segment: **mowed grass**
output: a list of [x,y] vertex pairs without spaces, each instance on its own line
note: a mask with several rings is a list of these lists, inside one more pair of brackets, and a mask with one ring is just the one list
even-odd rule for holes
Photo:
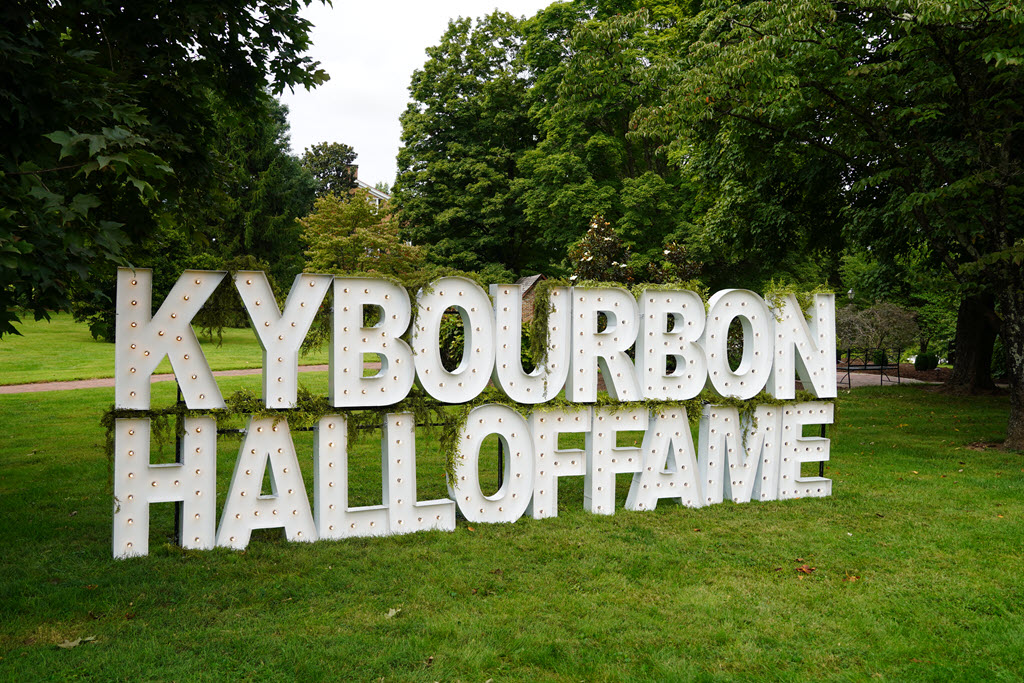
[[[827,475],[835,481],[833,497],[688,509],[665,503],[648,513],[622,511],[629,475],[618,479],[618,509],[612,517],[598,517],[582,510],[582,478],[561,479],[558,518],[501,525],[458,523],[456,531],[293,545],[276,532],[256,532],[247,551],[185,552],[167,544],[173,528],[169,505],[155,507],[149,558],[111,560],[112,496],[99,416],[112,402],[112,389],[0,397],[0,669],[0,679],[158,679],[465,681],[763,680],[1018,681],[1024,674],[1024,456],[968,446],[1002,438],[1008,408],[1006,398],[952,398],[923,387],[858,388],[840,397]],[[350,448],[352,504],[380,503],[380,435]],[[417,433],[417,474],[420,500],[446,496],[436,442],[422,430]],[[239,440],[222,437],[219,452],[218,511],[228,487]],[[295,436],[308,488],[312,486],[310,434]],[[174,401],[173,384],[154,386],[154,406]],[[220,382],[226,392],[259,379],[234,377]],[[96,637],[69,650],[57,644],[83,637]]]
[[[91,337],[87,325],[74,322],[70,313],[53,314],[50,322],[29,320],[17,326],[22,335],[5,336],[0,343],[0,385],[113,377],[114,371],[114,344],[97,341]],[[212,340],[196,331],[207,360],[213,370],[262,368],[262,350],[253,330],[224,328],[222,342],[215,336]],[[319,350],[299,357],[300,365],[328,364],[328,349],[326,345]],[[171,373],[170,362],[165,358],[155,372],[160,373]]]

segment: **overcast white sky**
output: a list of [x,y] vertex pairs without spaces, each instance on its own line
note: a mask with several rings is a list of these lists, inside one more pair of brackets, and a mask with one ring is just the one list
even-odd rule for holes
[[413,71],[426,61],[426,48],[438,44],[450,19],[457,17],[480,17],[497,9],[518,16],[531,16],[556,0],[380,0],[372,1],[334,0],[333,8],[315,3],[302,13],[313,23],[311,54],[332,77],[329,82],[311,91],[285,92],[281,99],[290,109],[292,151],[299,155],[308,146],[322,141],[346,143],[356,150],[360,179],[372,185],[378,182],[393,184],[396,172],[395,158],[400,142],[399,117],[408,103],[408,85]]

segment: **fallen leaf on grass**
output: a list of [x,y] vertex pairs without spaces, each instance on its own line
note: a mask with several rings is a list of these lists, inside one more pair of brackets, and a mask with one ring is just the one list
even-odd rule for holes
[[476,530],[472,527],[468,526],[466,527],[468,531],[474,531]]
[[390,608],[385,615],[385,619],[391,619],[397,616],[401,612],[401,608]]
[[860,577],[856,575],[852,575],[848,573],[847,573],[845,579],[844,577],[843,581],[853,582],[861,579],[860,578]]
[[428,667],[432,665],[434,660],[434,656],[429,656],[425,661],[426,666],[428,666]]
[[805,564],[795,570],[799,573],[809,575],[817,569],[814,567],[810,567]]
[[57,644],[57,647],[63,649],[72,649],[84,643],[96,641],[96,636],[87,636],[85,637],[77,638],[74,640],[66,640]]
[[98,584],[89,584],[84,587],[88,590],[94,590],[98,588]]

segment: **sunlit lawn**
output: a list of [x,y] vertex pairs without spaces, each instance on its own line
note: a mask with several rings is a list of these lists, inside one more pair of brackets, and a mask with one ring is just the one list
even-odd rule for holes
[[[256,532],[247,551],[182,552],[166,544],[173,530],[169,505],[155,506],[149,558],[111,560],[112,491],[99,416],[112,402],[112,389],[0,397],[0,655],[0,679],[135,679],[382,680],[769,680],[1016,681],[1024,674],[1024,457],[968,445],[1001,439],[1008,410],[1005,398],[950,398],[921,387],[858,388],[839,400],[828,476],[835,480],[832,498],[684,509],[665,503],[649,514],[622,511],[629,475],[618,478],[618,512],[607,518],[582,510],[582,478],[561,479],[558,518],[496,525],[458,523],[456,532],[290,545],[275,532]],[[380,503],[380,436],[351,448],[352,505]],[[431,436],[417,434],[419,499],[445,497],[441,460]],[[239,441],[224,437],[219,450],[219,500],[223,503]],[[310,436],[296,437],[308,488],[312,486]],[[173,401],[173,383],[154,387],[154,404]],[[259,378],[221,379],[226,392]],[[68,650],[57,644],[95,636]],[[311,388],[326,391],[320,377]]]

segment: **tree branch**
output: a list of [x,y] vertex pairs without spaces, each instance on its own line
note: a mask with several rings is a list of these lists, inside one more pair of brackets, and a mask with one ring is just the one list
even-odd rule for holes
[[80,162],[78,163],[44,169],[40,169],[28,171],[19,171],[7,173],[8,176],[39,175],[44,173],[48,173],[78,168],[89,162]]

